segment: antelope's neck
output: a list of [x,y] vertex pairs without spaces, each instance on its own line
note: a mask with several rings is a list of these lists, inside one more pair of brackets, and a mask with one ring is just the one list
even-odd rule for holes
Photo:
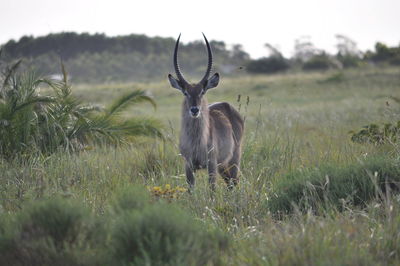
[[184,100],[182,111],[181,139],[181,140],[189,144],[188,141],[194,145],[205,144],[208,142],[209,134],[209,127],[210,121],[209,116],[208,105],[205,98],[202,103],[200,113],[200,117],[196,118],[191,117],[189,113],[189,109],[186,102]]

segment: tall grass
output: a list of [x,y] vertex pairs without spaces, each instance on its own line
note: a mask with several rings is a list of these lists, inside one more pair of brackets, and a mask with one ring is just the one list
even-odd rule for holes
[[[245,100],[249,94],[249,104],[240,109],[247,118],[239,185],[229,192],[222,179],[218,179],[216,192],[210,193],[206,171],[196,171],[197,185],[193,194],[183,193],[168,199],[167,205],[157,193],[149,194],[146,190],[154,191],[158,188],[185,186],[184,164],[177,147],[177,142],[181,96],[169,88],[167,83],[133,84],[103,84],[97,87],[80,86],[70,92],[83,100],[111,106],[109,100],[115,94],[129,93],[132,87],[141,87],[157,97],[157,117],[170,125],[169,130],[164,132],[165,140],[145,138],[125,146],[103,145],[88,145],[78,153],[55,152],[45,158],[35,157],[25,160],[18,157],[0,161],[0,236],[0,248],[22,240],[20,221],[30,221],[21,214],[30,212],[24,207],[27,201],[56,196],[76,199],[84,206],[82,216],[71,215],[78,223],[78,241],[57,253],[62,254],[68,263],[88,265],[124,265],[135,262],[139,264],[151,263],[227,265],[398,265],[400,260],[400,236],[398,232],[400,217],[397,184],[399,180],[399,145],[394,143],[384,145],[360,144],[352,142],[349,131],[370,123],[383,123],[393,121],[392,102],[381,95],[397,95],[400,85],[399,68],[381,69],[368,69],[344,71],[339,82],[329,80],[335,73],[292,74],[225,79],[220,88],[208,93],[209,101],[228,101],[234,103],[240,93]],[[30,254],[54,254],[55,246],[35,235],[35,239],[26,241]],[[132,114],[149,115],[151,110],[133,105]],[[66,213],[71,210],[68,206],[56,216],[64,224]],[[119,120],[129,116],[128,112],[118,113]],[[171,237],[178,239],[177,245],[169,244]],[[162,245],[149,245],[149,239]],[[46,233],[46,239],[52,239],[52,234]],[[192,238],[200,239],[197,243],[191,242]],[[99,238],[92,238],[93,231]],[[37,252],[31,252],[36,244]]]
[[276,214],[286,214],[298,210],[307,212],[309,210],[319,212],[324,208],[330,208],[334,207],[342,210],[349,206],[366,206],[369,202],[382,196],[382,193],[399,190],[400,180],[400,168],[399,161],[391,159],[386,156],[373,157],[358,163],[354,163],[344,166],[340,166],[330,163],[325,164],[313,169],[305,169],[292,172],[284,176],[274,184],[270,198],[266,201],[266,205],[269,210]]

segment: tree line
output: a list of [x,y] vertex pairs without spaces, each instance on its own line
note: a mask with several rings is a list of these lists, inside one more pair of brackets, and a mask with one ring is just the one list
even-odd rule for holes
[[267,43],[265,46],[269,53],[269,55],[256,60],[250,60],[247,64],[247,71],[253,73],[272,73],[285,71],[291,69],[299,69],[307,71],[314,70],[322,70],[360,67],[367,64],[377,64],[400,65],[400,44],[396,47],[390,47],[380,42],[376,43],[373,51],[369,50],[365,52],[358,49],[356,42],[346,36],[337,34],[336,36],[337,42],[336,47],[338,51],[334,54],[330,54],[323,50],[316,47],[308,36],[301,37],[295,41],[294,50],[294,55],[290,58],[285,58],[279,50]]
[[[167,72],[173,72],[172,63],[172,53],[176,39],[133,34],[125,36],[109,37],[103,34],[95,34],[67,32],[63,32],[40,37],[24,36],[17,41],[11,40],[2,45],[3,57],[7,62],[22,58],[27,69],[33,67],[42,74],[51,75],[58,75],[60,62],[62,60],[73,80],[80,82],[93,82],[146,80],[164,78]],[[227,75],[241,73],[240,69],[244,69],[250,73],[274,73],[292,69],[309,70],[324,70],[334,68],[358,67],[368,63],[400,65],[400,47],[390,47],[382,43],[377,43],[374,50],[363,52],[358,49],[356,42],[343,35],[336,35],[337,41],[337,54],[330,54],[314,45],[309,37],[302,37],[296,40],[294,46],[294,55],[290,58],[284,57],[280,51],[268,43],[265,45],[268,55],[259,59],[252,60],[249,55],[240,44],[228,46],[222,41],[211,41],[215,58],[215,70]],[[184,73],[190,78],[196,78],[202,76],[206,65],[206,59],[205,47],[202,41],[195,41],[180,45],[180,60]]]
[[[172,53],[175,43],[175,39],[132,34],[127,36],[109,37],[103,34],[96,34],[65,32],[40,37],[24,36],[19,41],[11,40],[2,46],[3,56],[6,61],[11,61],[16,59],[23,58],[26,67],[33,67],[43,74],[58,74],[59,68],[61,59],[74,80],[85,82],[100,82],[116,80],[144,80],[165,77],[168,71],[173,73],[172,60]],[[190,77],[199,77],[204,73],[207,63],[207,57],[203,41],[195,41],[185,44],[181,44],[179,56],[183,71]],[[240,45],[234,45],[231,49],[222,41],[210,41],[215,55],[215,64],[220,72],[229,72],[231,66],[240,64],[250,58]]]

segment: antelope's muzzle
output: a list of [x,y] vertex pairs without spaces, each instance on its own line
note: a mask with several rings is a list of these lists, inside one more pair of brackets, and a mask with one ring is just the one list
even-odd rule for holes
[[192,106],[191,108],[190,106],[190,115],[195,118],[199,117],[200,113],[200,109],[196,106]]

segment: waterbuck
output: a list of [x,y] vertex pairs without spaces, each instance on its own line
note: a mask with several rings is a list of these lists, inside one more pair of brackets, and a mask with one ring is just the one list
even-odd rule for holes
[[195,182],[194,174],[197,169],[208,168],[209,182],[212,190],[215,190],[215,185],[217,170],[230,188],[238,183],[238,176],[241,153],[241,143],[244,127],[244,122],[240,114],[228,102],[219,102],[208,105],[205,94],[208,90],[217,86],[219,82],[219,74],[216,73],[209,78],[212,67],[212,53],[210,44],[203,33],[208,53],[208,64],[206,72],[204,76],[198,84],[189,84],[184,78],[180,70],[178,62],[178,51],[180,35],[177,40],[175,46],[173,61],[177,79],[170,74],[168,76],[171,86],[181,91],[184,96],[182,107],[182,114],[180,144],[180,151],[185,160],[185,166],[186,176],[190,191],[194,188]]

